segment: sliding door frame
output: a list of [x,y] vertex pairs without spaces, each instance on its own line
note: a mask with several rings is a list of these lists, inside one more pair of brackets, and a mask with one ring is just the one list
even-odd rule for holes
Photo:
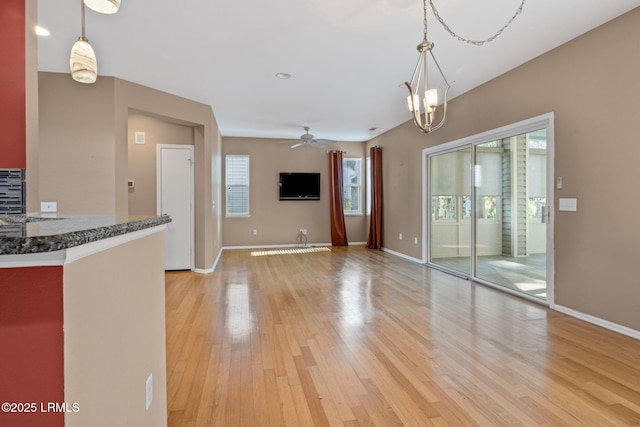
[[554,113],[551,112],[495,129],[422,150],[423,173],[422,178],[422,228],[423,232],[422,263],[428,266],[442,269],[452,274],[461,275],[464,273],[449,271],[431,263],[431,246],[430,242],[431,228],[430,161],[430,156],[459,150],[463,148],[471,148],[471,165],[475,163],[475,151],[477,146],[485,143],[531,132],[546,128],[547,144],[546,188],[547,194],[546,200],[549,211],[549,221],[546,232],[546,274],[547,296],[544,300],[498,285],[477,278],[475,270],[476,265],[475,200],[474,174],[470,172],[472,199],[473,204],[471,227],[472,238],[471,253],[471,276],[467,278],[535,302],[554,307],[554,225],[555,221],[554,164]]

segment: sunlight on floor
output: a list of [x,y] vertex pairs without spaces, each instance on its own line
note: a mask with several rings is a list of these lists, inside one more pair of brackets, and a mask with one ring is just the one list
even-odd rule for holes
[[278,255],[301,254],[308,253],[325,252],[329,252],[332,250],[328,247],[307,247],[305,248],[300,248],[278,249],[273,250],[253,251],[251,252],[251,256],[265,256]]

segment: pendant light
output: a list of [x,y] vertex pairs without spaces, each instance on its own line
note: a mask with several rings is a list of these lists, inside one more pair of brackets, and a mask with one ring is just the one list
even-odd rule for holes
[[[414,124],[424,133],[429,133],[441,127],[444,123],[446,115],[448,93],[450,86],[433,53],[434,44],[427,39],[427,5],[426,0],[423,0],[424,19],[423,42],[416,46],[420,54],[410,82],[404,82],[409,91],[409,95],[407,99],[409,108],[413,116]],[[428,68],[428,54],[431,58],[445,84],[442,119],[436,124],[434,124],[435,115],[438,104],[438,91],[433,85],[429,87]],[[423,120],[423,114],[421,110],[421,104],[424,104],[424,123]],[[423,96],[422,100],[419,98]]]
[[91,9],[97,12],[105,14],[113,14],[117,12],[119,8],[120,4],[120,0],[84,0],[84,4]]
[[97,61],[95,53],[88,40],[85,36],[85,9],[83,1],[80,0],[81,6],[82,34],[74,44],[71,50],[70,59],[70,69],[72,78],[77,81],[83,83],[94,83],[97,79]]

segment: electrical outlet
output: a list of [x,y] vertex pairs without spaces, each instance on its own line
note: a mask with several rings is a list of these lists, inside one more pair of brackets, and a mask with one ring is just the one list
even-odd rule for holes
[[303,228],[301,228],[300,231],[301,234],[306,235],[307,235],[307,229]]
[[153,379],[152,374],[150,374],[146,381],[145,385],[146,397],[146,410],[148,411],[153,399]]
[[57,202],[41,202],[41,207],[40,211],[43,212],[57,212]]
[[403,240],[403,236],[402,233],[399,233],[399,240]]
[[253,235],[257,235],[257,229],[253,229],[252,232]]
[[418,238],[416,237],[414,237],[414,244],[417,245],[418,245]]

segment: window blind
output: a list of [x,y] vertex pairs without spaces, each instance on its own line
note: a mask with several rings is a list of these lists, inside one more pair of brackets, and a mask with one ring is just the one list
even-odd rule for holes
[[249,187],[250,183],[249,178],[249,156],[243,155],[227,155],[225,159],[226,163],[225,179],[226,187],[226,216],[249,216]]

